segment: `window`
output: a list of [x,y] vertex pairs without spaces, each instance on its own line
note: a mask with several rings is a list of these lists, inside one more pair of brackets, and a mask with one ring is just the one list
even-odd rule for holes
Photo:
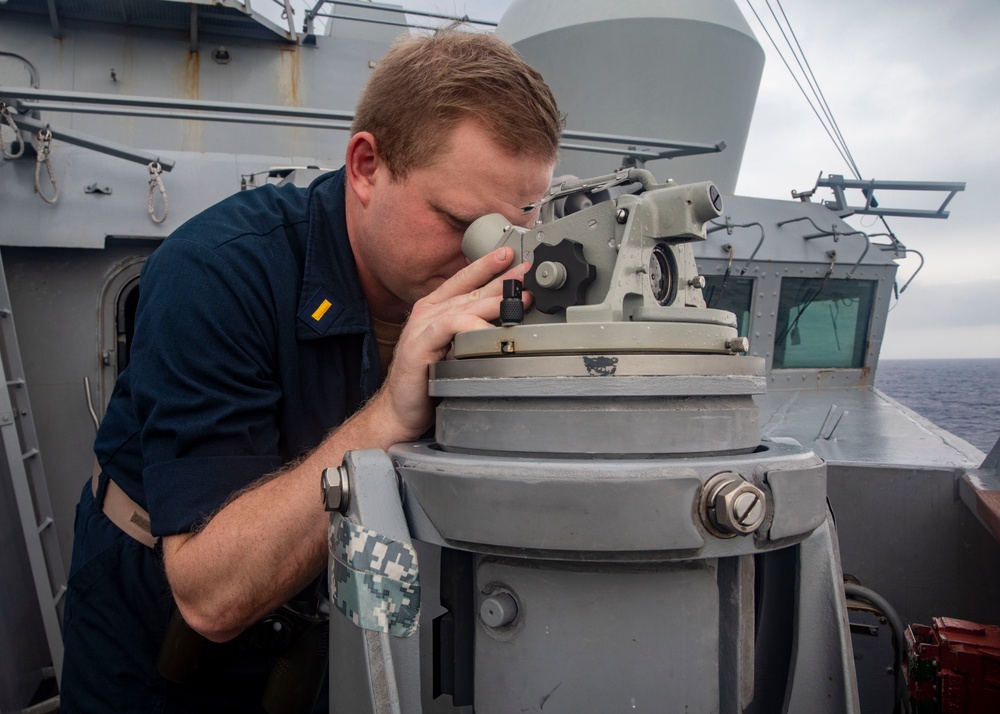
[[825,279],[786,278],[782,280],[776,328],[773,368],[863,368],[876,283],[872,281]]
[[752,302],[754,281],[748,278],[735,278],[731,276],[724,280],[723,276],[706,276],[706,285],[703,292],[707,307],[714,309],[725,310],[736,314],[738,325],[738,335],[743,336],[748,336],[750,314]]

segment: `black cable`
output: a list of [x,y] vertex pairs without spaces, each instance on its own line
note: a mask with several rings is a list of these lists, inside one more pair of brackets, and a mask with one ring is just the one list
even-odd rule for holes
[[769,40],[783,62],[811,108],[837,150],[850,169],[851,162],[842,149],[828,126],[814,105],[811,99],[792,69],[787,60],[779,48],[777,43],[765,25],[760,16],[749,0],[747,0],[747,4],[751,9]]
[[888,601],[873,590],[854,583],[844,583],[845,596],[868,602],[884,615],[893,633],[893,645],[895,656],[895,662],[894,667],[896,688],[897,708],[901,705],[904,714],[911,714],[910,702],[903,671],[903,659],[906,654],[906,648],[903,623],[898,614]]
[[803,72],[808,77],[812,78],[810,85],[824,110],[825,115],[827,116],[849,159],[850,166],[856,178],[860,179],[861,175],[851,152],[836,121],[809,63],[786,14],[781,4],[781,0],[775,0],[785,22],[805,65]]

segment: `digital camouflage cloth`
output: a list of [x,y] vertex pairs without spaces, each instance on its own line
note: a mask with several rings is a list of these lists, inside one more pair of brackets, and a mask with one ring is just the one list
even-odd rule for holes
[[331,598],[337,609],[359,627],[407,638],[417,630],[420,608],[420,587],[416,552],[411,544],[393,540],[379,533],[340,517],[330,534],[330,550],[333,557],[333,568],[330,574]]

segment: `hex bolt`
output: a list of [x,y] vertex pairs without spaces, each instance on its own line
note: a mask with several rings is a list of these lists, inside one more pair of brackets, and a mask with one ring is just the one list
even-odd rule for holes
[[505,592],[497,592],[485,599],[480,606],[480,616],[484,624],[491,628],[499,628],[513,623],[519,614],[516,602],[511,595]]
[[752,533],[762,525],[766,514],[766,503],[764,493],[758,488],[734,472],[723,472],[712,477],[703,487],[702,506],[702,520],[710,530],[723,537],[730,537]]
[[321,486],[323,502],[327,511],[337,511],[343,513],[347,510],[350,502],[350,494],[349,475],[346,466],[342,465],[335,468],[324,469],[321,476]]
[[722,532],[737,535],[744,535],[755,531],[763,521],[765,512],[763,493],[753,485],[741,479],[734,479],[719,489],[713,500],[715,524]]

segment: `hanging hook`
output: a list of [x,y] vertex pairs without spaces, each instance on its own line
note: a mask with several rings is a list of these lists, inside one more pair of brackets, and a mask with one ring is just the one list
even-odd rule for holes
[[[157,159],[146,165],[149,173],[148,213],[152,221],[157,224],[161,224],[166,220],[169,210],[169,204],[166,190],[161,178],[162,170],[161,165]],[[154,206],[154,193],[157,189],[162,196],[163,204],[163,215],[158,217],[155,213]]]
[[[46,203],[54,204],[58,201],[59,191],[51,161],[51,147],[52,133],[48,125],[43,129],[38,131],[37,138],[39,143],[34,176],[34,190]],[[41,167],[44,163],[53,190],[51,199],[42,192],[40,179]]]

